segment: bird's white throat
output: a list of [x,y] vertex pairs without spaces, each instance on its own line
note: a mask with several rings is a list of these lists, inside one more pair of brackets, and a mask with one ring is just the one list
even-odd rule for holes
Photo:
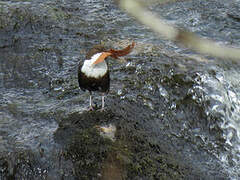
[[85,60],[83,65],[81,69],[82,72],[88,77],[99,78],[105,75],[108,69],[106,62],[104,61],[100,63],[93,65],[94,62],[99,58],[102,53],[98,53],[94,55],[93,55],[90,60]]

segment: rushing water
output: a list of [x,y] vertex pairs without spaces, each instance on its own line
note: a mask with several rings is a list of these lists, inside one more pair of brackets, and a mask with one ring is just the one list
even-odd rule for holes
[[[141,25],[120,10],[111,1],[90,0],[86,1],[62,1],[58,3],[49,1],[29,2],[15,2],[5,1],[1,6],[0,12],[4,13],[19,6],[30,5],[30,11],[37,20],[37,25],[31,27],[26,23],[24,30],[20,28],[14,33],[14,28],[22,27],[16,23],[8,26],[13,28],[13,34],[5,33],[6,37],[14,36],[14,44],[11,49],[12,42],[4,37],[1,37],[2,54],[0,58],[0,106],[0,145],[1,151],[11,151],[17,148],[28,148],[35,149],[40,146],[46,146],[50,149],[54,147],[53,134],[58,127],[55,119],[71,112],[82,110],[87,104],[86,100],[88,94],[78,97],[76,74],[76,66],[80,58],[84,57],[85,50],[100,40],[115,39],[132,39],[139,43],[146,43],[161,47],[169,52],[180,54],[185,58],[198,54],[188,49],[180,47],[173,43],[162,39],[153,33],[148,28]],[[192,62],[194,78],[193,79],[194,85],[188,89],[188,94],[192,100],[201,106],[208,118],[210,133],[215,127],[220,127],[222,131],[221,138],[225,140],[224,143],[208,136],[203,130],[193,127],[187,128],[188,122],[183,122],[182,127],[183,131],[191,131],[193,136],[199,138],[207,152],[220,160],[232,179],[238,179],[240,166],[240,77],[239,72],[240,64],[201,56],[205,61],[198,62],[196,57],[196,62]],[[240,26],[239,1],[235,0],[211,1],[198,1],[183,1],[165,4],[156,3],[148,8],[167,19],[166,20],[170,23],[183,27],[200,35],[217,41],[221,44],[225,44],[240,47],[240,38],[239,34]],[[158,85],[160,96],[169,101],[169,109],[174,110],[177,106],[160,81]],[[143,69],[142,64],[127,63],[126,68],[136,68],[136,75]],[[152,93],[154,87],[146,83],[143,88]],[[46,27],[50,27],[50,31],[40,32],[47,20]],[[153,102],[146,100],[146,105],[154,109]],[[138,95],[129,93],[123,99],[137,96]],[[116,94],[122,95],[125,90],[120,88]],[[116,73],[112,78],[117,79],[118,68]],[[11,19],[6,19],[6,23],[11,23]],[[21,13],[27,16],[28,10]],[[17,23],[22,18],[14,19]],[[170,68],[169,75],[174,75]],[[173,131],[172,134],[182,135]],[[164,111],[159,116],[164,117]],[[33,36],[29,38],[30,31]],[[5,46],[10,48],[5,50]]]
[[200,89],[204,96],[204,101],[210,100],[214,103],[209,106],[206,110],[206,113],[210,115],[211,114],[218,117],[222,120],[219,125],[223,131],[223,136],[226,141],[225,148],[226,151],[215,154],[224,164],[231,174],[237,178],[240,166],[239,161],[240,163],[240,148],[239,144],[240,140],[240,128],[239,123],[240,125],[239,102],[239,86],[238,88],[239,80],[239,76],[238,69],[232,68],[229,70],[225,71],[222,69],[216,71],[216,75],[214,77],[203,74],[201,76],[203,87],[194,87]]
[[[239,72],[239,64],[234,64],[230,61],[225,63],[216,60],[216,64],[211,66],[209,71],[212,73],[200,73],[197,80],[197,84],[193,88],[193,98],[202,103],[210,101],[211,103],[205,110],[207,115],[212,115],[220,118],[219,126],[223,129],[223,136],[226,141],[225,148],[226,151],[222,152],[214,153],[223,163],[232,175],[234,179],[239,179],[240,159],[240,116],[239,112],[240,104],[240,96],[239,81],[240,77]],[[176,3],[173,7],[171,4],[166,6],[169,8],[159,9],[160,14],[178,26],[186,28],[200,35],[217,41],[221,44],[233,45],[235,47],[240,47],[239,29],[240,31],[239,10],[240,6],[238,1],[188,1]],[[216,145],[216,141],[211,143]],[[182,49],[180,52],[185,53]],[[154,10],[158,11],[158,7]]]

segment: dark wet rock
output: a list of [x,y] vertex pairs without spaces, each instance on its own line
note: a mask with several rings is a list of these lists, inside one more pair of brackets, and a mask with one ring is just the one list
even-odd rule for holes
[[[96,178],[102,177],[104,180],[114,175],[120,179],[175,179],[194,179],[200,176],[204,179],[213,178],[222,178],[227,177],[225,173],[214,172],[218,167],[218,163],[216,159],[200,151],[189,142],[182,146],[185,137],[177,137],[174,135],[166,135],[164,131],[160,132],[161,127],[158,123],[158,114],[146,106],[142,106],[141,102],[135,102],[128,100],[121,100],[116,97],[112,97],[107,99],[109,106],[107,112],[100,112],[96,111],[92,112],[73,113],[60,121],[59,127],[55,134],[55,141],[64,146],[64,158],[69,159],[74,163],[74,169],[75,175],[81,179]],[[96,128],[97,125],[106,124],[116,124],[117,130],[115,143],[100,136]],[[204,170],[205,163],[206,159],[211,160],[214,171]],[[183,147],[190,154],[181,152]],[[190,157],[190,155],[195,154],[195,157]],[[158,131],[154,132],[153,128]],[[112,169],[107,169],[111,167]]]

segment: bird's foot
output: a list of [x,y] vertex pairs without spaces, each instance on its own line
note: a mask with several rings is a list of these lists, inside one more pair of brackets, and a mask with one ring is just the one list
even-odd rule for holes
[[103,107],[97,110],[97,111],[101,112],[105,112],[106,111],[105,107]]
[[94,110],[93,106],[90,106],[88,109],[88,111],[93,111]]

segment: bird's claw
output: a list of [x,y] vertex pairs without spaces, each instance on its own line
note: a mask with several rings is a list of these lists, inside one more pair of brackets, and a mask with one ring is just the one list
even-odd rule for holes
[[93,106],[90,106],[88,109],[88,111],[93,111],[94,110]]
[[97,111],[101,112],[105,112],[107,110],[103,107],[97,110]]

